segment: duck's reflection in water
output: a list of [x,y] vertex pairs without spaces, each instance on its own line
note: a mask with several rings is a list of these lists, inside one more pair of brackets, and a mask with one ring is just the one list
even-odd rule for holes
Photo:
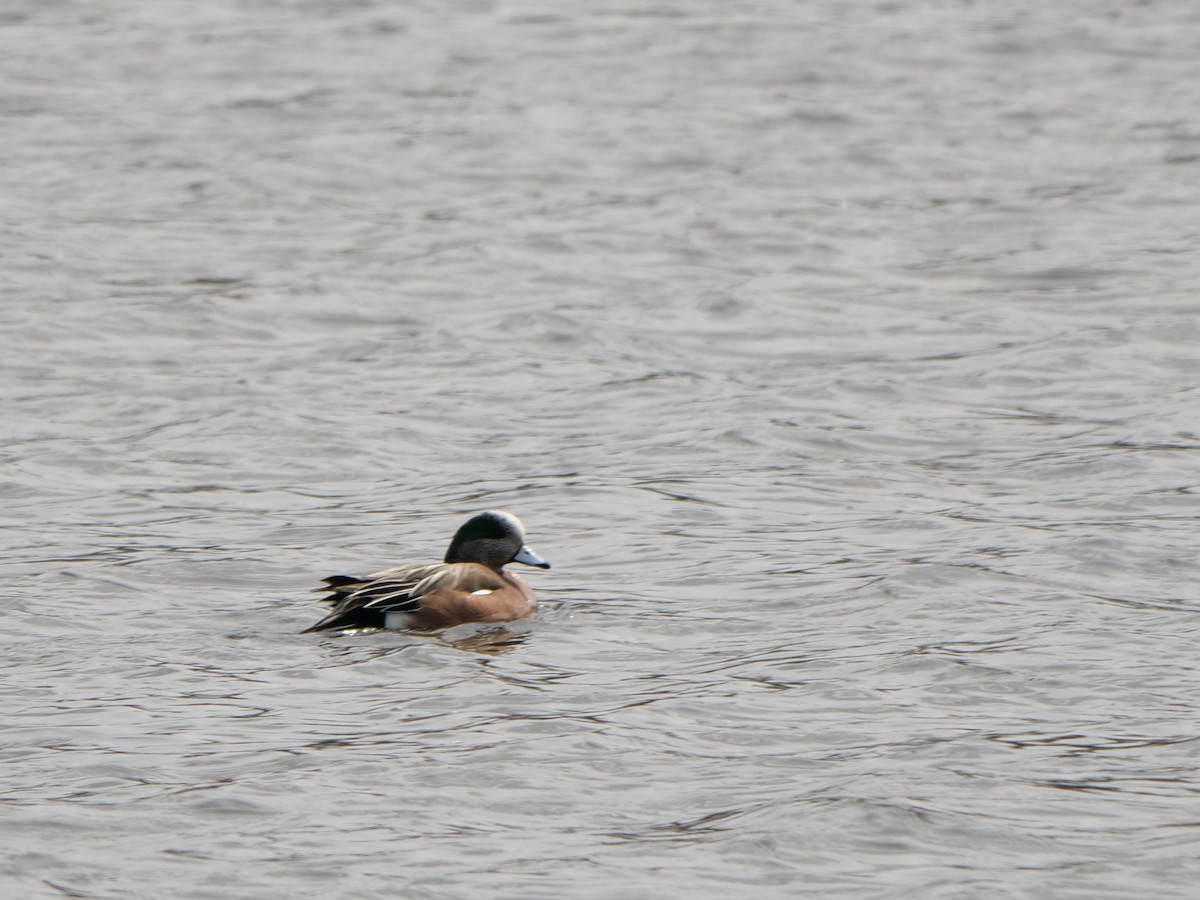
[[446,630],[439,637],[443,643],[460,650],[498,656],[510,652],[527,641],[531,631],[499,627],[465,626]]

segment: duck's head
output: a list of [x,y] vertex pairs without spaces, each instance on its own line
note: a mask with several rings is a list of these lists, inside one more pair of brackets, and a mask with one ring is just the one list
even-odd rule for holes
[[445,557],[445,563],[475,562],[483,564],[498,572],[509,562],[518,562],[533,566],[549,569],[550,565],[525,545],[525,533],[522,523],[516,516],[504,511],[491,510],[474,516],[461,526],[454,536]]

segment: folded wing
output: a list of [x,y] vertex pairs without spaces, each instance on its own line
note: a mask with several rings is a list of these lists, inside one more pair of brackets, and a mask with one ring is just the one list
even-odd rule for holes
[[324,579],[325,586],[316,590],[328,592],[322,600],[333,604],[333,610],[323,619],[306,629],[304,633],[324,630],[362,628],[382,628],[387,612],[416,612],[420,607],[420,597],[429,590],[424,584],[448,567],[444,563],[400,567],[381,571],[365,577],[337,575]]

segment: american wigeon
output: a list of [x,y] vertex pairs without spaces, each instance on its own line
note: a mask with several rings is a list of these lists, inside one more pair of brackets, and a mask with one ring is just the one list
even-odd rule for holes
[[503,511],[489,511],[473,516],[456,531],[442,563],[402,565],[363,577],[337,575],[324,579],[326,586],[316,590],[330,592],[323,600],[334,604],[332,612],[303,633],[336,629],[381,628],[440,628],[468,622],[500,622],[523,618],[535,614],[537,599],[522,579],[502,568],[511,561],[547,569],[551,566],[526,547],[524,529],[518,517]]

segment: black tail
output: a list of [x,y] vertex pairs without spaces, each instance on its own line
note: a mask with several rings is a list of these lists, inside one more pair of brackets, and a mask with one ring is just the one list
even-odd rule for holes
[[[360,577],[343,574],[336,574],[321,580],[331,589],[341,587],[350,584],[362,583],[365,580]],[[316,590],[325,590],[320,588]]]
[[302,634],[321,631],[378,628],[384,628],[386,613],[382,611],[373,609],[359,608],[333,612],[313,625],[303,630]]

